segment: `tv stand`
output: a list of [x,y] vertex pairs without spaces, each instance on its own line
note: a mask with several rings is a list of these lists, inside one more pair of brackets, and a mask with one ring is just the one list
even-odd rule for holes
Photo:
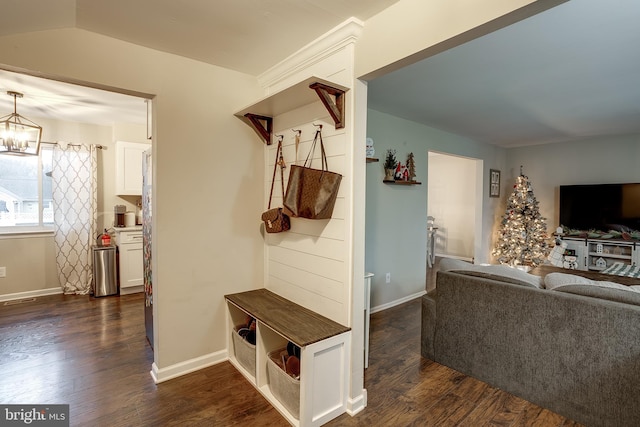
[[590,238],[561,236],[560,238],[568,244],[566,249],[575,251],[578,270],[589,271],[601,271],[617,262],[629,265],[640,265],[640,242],[621,239],[612,239]]

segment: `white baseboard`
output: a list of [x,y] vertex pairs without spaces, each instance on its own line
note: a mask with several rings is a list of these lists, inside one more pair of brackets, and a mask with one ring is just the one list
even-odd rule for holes
[[212,353],[192,359],[182,362],[163,368],[158,368],[155,362],[152,365],[152,369],[150,373],[153,379],[156,384],[205,368],[219,363],[228,360],[228,354],[227,349]]
[[354,399],[348,398],[346,411],[350,416],[354,416],[363,410],[364,410],[367,405],[367,390],[362,388],[362,393]]
[[138,285],[140,286],[126,287],[120,287],[119,294],[122,295],[128,295],[128,294],[144,292],[144,285]]
[[420,297],[426,294],[426,291],[422,291],[417,293],[410,295],[404,297],[391,302],[387,303],[371,308],[370,312],[371,314],[391,308],[404,303]]
[[52,288],[30,291],[15,293],[0,295],[0,302],[10,301],[36,297],[49,295],[62,294],[63,292],[61,287],[55,287],[57,288]]

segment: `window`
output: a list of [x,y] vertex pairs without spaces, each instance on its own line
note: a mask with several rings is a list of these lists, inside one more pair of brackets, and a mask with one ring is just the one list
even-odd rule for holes
[[25,231],[53,225],[53,210],[51,176],[53,150],[49,147],[41,146],[40,156],[26,156],[0,155],[0,229],[7,231]]

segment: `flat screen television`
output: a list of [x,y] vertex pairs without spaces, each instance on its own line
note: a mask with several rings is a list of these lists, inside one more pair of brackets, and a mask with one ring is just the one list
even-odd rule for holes
[[635,230],[640,230],[640,183],[625,183],[623,184],[569,185],[560,186],[559,196],[560,204],[560,224],[573,229],[586,230],[593,229],[605,231],[612,230],[624,231]]

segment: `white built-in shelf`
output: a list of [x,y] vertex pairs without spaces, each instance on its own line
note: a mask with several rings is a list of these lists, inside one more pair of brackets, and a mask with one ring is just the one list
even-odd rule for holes
[[619,259],[628,260],[632,259],[632,255],[630,254],[625,255],[625,254],[604,253],[593,252],[589,252],[589,255],[594,257],[598,257],[615,259]]

